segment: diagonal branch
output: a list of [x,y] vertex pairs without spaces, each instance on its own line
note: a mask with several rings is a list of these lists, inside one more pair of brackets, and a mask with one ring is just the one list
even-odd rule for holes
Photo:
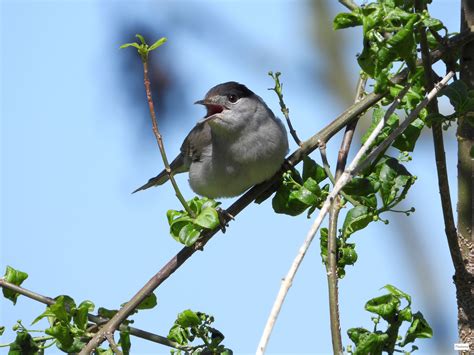
[[[397,134],[391,134],[376,148],[371,151],[361,163],[361,161],[384,126],[386,119],[393,113],[401,99],[406,93],[409,87],[407,86],[401,91],[390,108],[387,111],[384,119],[379,122],[366,141],[360,149],[348,167],[341,176],[325,201],[318,215],[310,229],[299,251],[282,283],[263,332],[260,342],[257,349],[257,354],[263,354],[265,350],[275,323],[284,301],[298,269],[314,237],[331,206],[334,200],[342,188],[360,171],[366,166],[372,163],[378,156],[383,151],[392,144],[396,137],[401,134],[408,125],[411,122],[417,117],[419,113],[436,95],[441,88],[442,89],[455,73],[449,72],[443,79],[410,114],[398,128],[404,127],[401,129],[397,129]],[[383,145],[384,149],[378,149]]]
[[[163,266],[137,293],[94,337],[81,352],[81,354],[89,354],[104,341],[105,329],[114,330],[121,324],[146,297],[158,287],[190,257],[197,251],[202,249],[211,238],[215,235],[218,231],[207,231],[193,246],[184,248]],[[301,162],[304,156],[309,154],[319,147],[320,143],[327,141],[349,123],[355,119],[388,93],[370,93],[359,102],[352,105],[333,121],[306,141],[302,142],[300,147],[286,159],[289,166],[294,166]],[[278,172],[269,180],[253,187],[227,209],[230,215],[235,216],[262,194],[274,191],[276,182],[280,180],[282,172]],[[431,58],[433,62],[439,61],[446,52],[464,45],[474,39],[474,34],[467,31],[451,38],[445,46],[431,53]],[[394,84],[402,83],[407,79],[408,71],[404,70],[391,79]],[[230,218],[225,215],[225,222],[230,222]]]
[[[127,330],[131,335],[166,346],[186,350],[187,348],[182,346],[179,344],[168,339],[168,338],[136,328],[128,326],[123,325],[119,328],[122,330]],[[53,305],[55,302],[55,300],[51,298],[37,293],[17,285],[11,283],[0,277],[0,287],[8,289],[31,299],[49,306]],[[101,325],[107,323],[109,319],[91,314],[88,314],[88,320],[100,326]]]

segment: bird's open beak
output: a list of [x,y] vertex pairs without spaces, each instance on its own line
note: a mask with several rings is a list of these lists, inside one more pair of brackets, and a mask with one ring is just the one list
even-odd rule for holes
[[210,100],[206,99],[202,100],[199,100],[194,103],[206,106],[207,112],[207,113],[203,120],[199,121],[199,123],[203,123],[215,118],[214,115],[215,115],[222,112],[225,108],[225,107]]

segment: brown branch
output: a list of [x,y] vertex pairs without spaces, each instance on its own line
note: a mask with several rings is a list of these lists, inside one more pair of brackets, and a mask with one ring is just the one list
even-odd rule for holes
[[[453,264],[457,274],[464,268],[457,238],[457,233],[451,201],[451,197],[447,171],[447,166],[444,145],[442,126],[441,122],[435,121],[432,125],[432,131],[438,180],[439,191],[440,195],[446,235]],[[422,25],[419,29],[421,51],[425,80],[425,89],[427,92],[433,89],[435,80],[433,76],[432,65],[429,53],[429,48],[427,39],[426,30]],[[434,98],[427,106],[428,113],[435,114],[439,114],[439,110],[437,98]],[[421,12],[427,8],[422,1],[418,0],[416,2],[417,10]]]
[[358,8],[358,5],[352,0],[339,0],[340,3],[347,8],[352,11]]
[[[190,257],[197,251],[202,249],[206,244],[219,230],[205,232],[201,238],[191,247],[185,247],[158,271],[132,298],[123,308],[119,310],[104,328],[96,334],[81,352],[81,354],[89,354],[104,341],[104,335],[106,331],[114,331],[146,297],[158,287],[182,265]],[[301,162],[304,156],[309,154],[319,147],[320,142],[327,141],[349,123],[360,115],[386,95],[386,93],[371,93],[366,96],[359,102],[352,105],[338,117],[320,131],[307,140],[301,143],[301,147],[289,156],[286,161],[290,166],[294,166]],[[270,191],[274,191],[276,182],[280,180],[282,172],[278,172],[272,178],[267,181],[255,186],[248,191],[227,209],[230,215],[235,216],[261,195]],[[432,53],[432,60],[436,61],[441,58],[445,50],[449,50],[457,46],[461,46],[473,40],[474,34],[468,33],[462,33],[451,38],[449,43],[441,49],[437,50]],[[392,83],[399,84],[405,81],[409,72],[405,70],[392,78]],[[225,222],[230,222],[230,217],[224,216]]]
[[[341,336],[341,329],[339,311],[337,260],[338,251],[337,248],[337,232],[338,218],[341,208],[339,195],[337,195],[329,211],[329,224],[328,233],[327,256],[327,276],[329,299],[330,326],[333,350],[334,354],[342,354],[343,350]],[[345,168],[350,147],[358,120],[358,117],[346,126],[346,129],[339,150],[335,176],[335,182],[339,179]],[[359,102],[363,97],[367,80],[366,78],[361,76],[358,82],[356,92],[355,103]],[[347,199],[349,197],[343,196]]]
[[108,333],[105,335],[110,345],[110,348],[113,350],[114,354],[121,355],[123,355],[123,353],[119,348],[113,336],[113,334],[109,333]]
[[164,146],[162,137],[159,131],[152,96],[151,86],[148,73],[148,61],[143,59],[144,78],[144,82],[149,109],[152,122],[152,129],[159,147],[160,153],[164,164],[165,170],[173,187],[175,191],[176,196],[188,214],[192,217],[194,217],[194,213],[189,206],[181,193],[177,184],[174,178],[173,172],[171,171]]
[[[166,346],[186,350],[186,347],[183,347],[179,344],[169,340],[165,337],[136,328],[123,325],[121,325],[120,330],[127,330],[131,335]],[[17,285],[11,283],[0,277],[0,287],[13,291],[26,297],[49,306],[53,305],[55,302],[55,300],[51,298],[37,293]],[[110,319],[91,314],[88,314],[88,320],[93,323],[97,326],[107,323]]]
[[268,74],[272,77],[275,82],[274,88],[268,89],[274,91],[277,95],[279,99],[279,103],[281,111],[285,118],[291,135],[298,146],[301,146],[301,141],[298,136],[291,122],[289,115],[289,109],[284,102],[282,88],[283,84],[280,81],[279,76],[282,74],[279,72],[274,73],[270,71]]

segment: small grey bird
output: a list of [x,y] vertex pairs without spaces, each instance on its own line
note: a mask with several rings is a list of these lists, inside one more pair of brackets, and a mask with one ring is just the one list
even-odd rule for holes
[[[285,128],[281,121],[275,116],[262,99],[245,86],[236,82],[227,82],[218,85],[209,90],[204,99],[194,103],[206,106],[207,114],[190,132],[185,139],[181,147],[181,152],[170,164],[171,171],[176,174],[189,171],[189,183],[195,193],[209,198],[230,197],[239,195],[254,185],[262,182],[273,176],[281,166],[288,151],[288,142]],[[168,174],[164,170],[134,192],[165,183],[168,179]]]

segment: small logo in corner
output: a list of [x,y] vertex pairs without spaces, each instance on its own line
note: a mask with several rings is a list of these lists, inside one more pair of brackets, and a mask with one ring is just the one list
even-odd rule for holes
[[459,351],[469,351],[470,349],[469,344],[465,343],[454,343],[454,350]]

